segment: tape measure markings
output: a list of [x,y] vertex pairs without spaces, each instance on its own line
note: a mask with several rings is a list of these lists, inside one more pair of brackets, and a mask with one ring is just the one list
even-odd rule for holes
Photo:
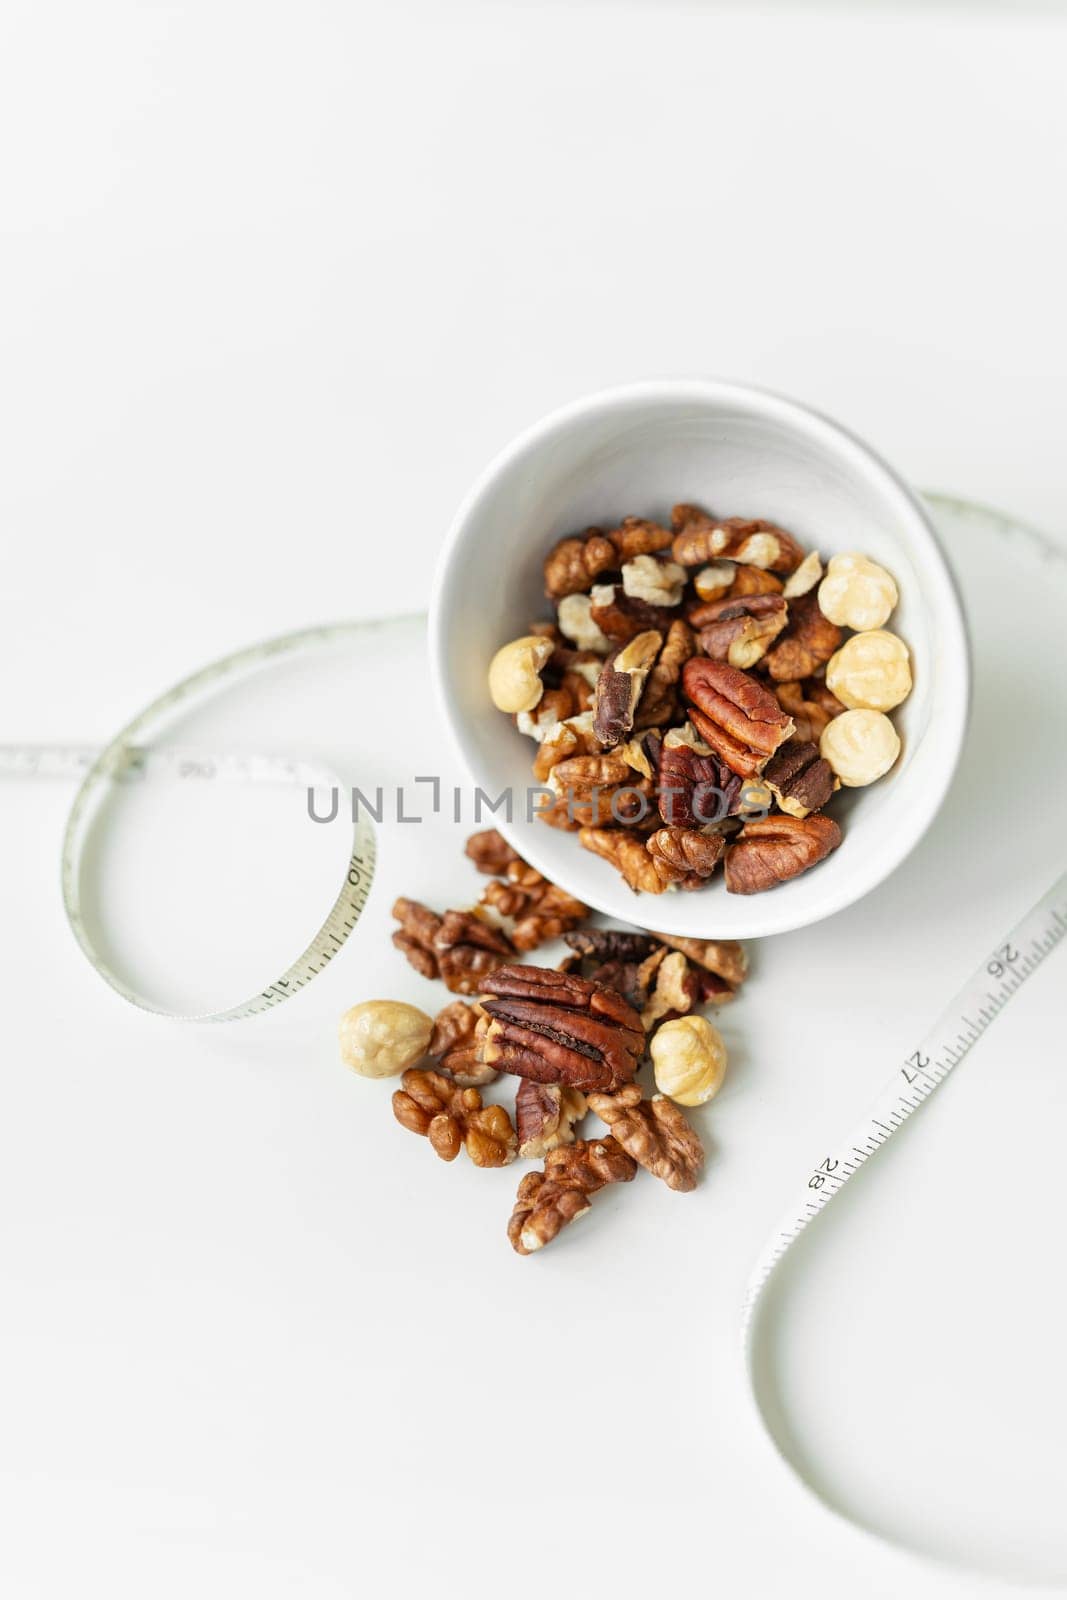
[[[1067,935],[1067,876],[1066,872],[991,954],[959,992],[922,1041],[897,1068],[865,1119],[849,1135],[847,1140],[809,1170],[804,1193],[771,1234],[750,1277],[742,1314],[742,1348],[752,1380],[752,1335],[755,1312],[770,1278],[806,1227],[967,1056],[1011,1000]],[[999,988],[988,988],[989,977],[999,980]]]
[[79,746],[0,752],[0,775],[66,775],[83,776],[68,819],[61,856],[61,883],[64,907],[74,935],[94,970],[123,998],[143,1010],[184,1021],[215,1022],[242,1020],[274,1008],[302,989],[325,968],[343,946],[365,909],[374,876],[376,845],[373,827],[361,808],[354,818],[352,847],[341,888],[323,922],[305,949],[281,974],[252,997],[224,1010],[190,1014],[163,1007],[132,988],[111,969],[95,942],[82,913],[80,871],[85,842],[112,783],[155,773],[190,782],[232,777],[245,781],[298,783],[311,787],[336,787],[339,779],[326,767],[280,756],[220,755],[151,745],[151,736],[161,732],[172,712],[259,668],[310,649],[346,642],[395,624],[418,620],[416,613],[364,622],[330,624],[304,629],[239,650],[204,667],[165,692],[129,722],[100,752],[88,752]]

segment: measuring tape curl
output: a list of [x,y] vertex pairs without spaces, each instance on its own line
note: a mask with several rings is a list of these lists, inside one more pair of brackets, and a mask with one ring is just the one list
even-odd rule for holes
[[767,1241],[750,1275],[742,1310],[741,1349],[747,1383],[765,1432],[782,1458],[804,1482],[803,1474],[782,1450],[761,1400],[756,1355],[759,1308],[776,1272],[806,1228],[965,1058],[1017,993],[1067,935],[1067,876],[1065,872],[1026,916],[985,959],[916,1048],[898,1066],[867,1115],[844,1140],[809,1168],[797,1197]]
[[[276,1007],[305,986],[341,949],[364,911],[374,874],[376,850],[373,828],[361,810],[354,820],[352,846],[343,882],[320,928],[302,952],[279,975],[253,996],[225,1010],[200,1013],[180,1013],[154,1002],[127,984],[109,965],[96,944],[84,917],[80,883],[83,849],[114,781],[162,770],[177,778],[232,777],[251,782],[289,783],[312,787],[336,785],[336,776],[325,767],[274,756],[196,756],[187,751],[144,748],[176,711],[186,709],[254,670],[316,648],[335,645],[414,617],[321,625],[297,631],[233,652],[183,679],[134,717],[99,753],[67,752],[67,771],[87,769],[69,815],[62,848],[61,883],[64,908],[73,933],[91,966],[119,995],[140,1009],[181,1021],[224,1022],[248,1018]],[[43,775],[60,769],[53,752],[42,752],[38,765],[30,751],[11,772]]]

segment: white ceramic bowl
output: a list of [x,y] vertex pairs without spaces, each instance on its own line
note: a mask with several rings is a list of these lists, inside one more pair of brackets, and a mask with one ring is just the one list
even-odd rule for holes
[[[514,795],[513,818],[487,816],[519,852],[549,878],[610,917],[680,935],[752,938],[808,925],[850,904],[875,887],[905,858],[935,816],[953,776],[967,723],[970,675],[967,640],[959,599],[927,515],[913,493],[881,459],[848,431],[798,403],[763,391],[719,381],[662,381],[605,391],[566,406],[522,434],[482,474],[455,517],[440,558],[430,612],[430,646],[442,709],[473,782],[493,798],[509,787]],[[905,639],[912,653],[914,692],[892,716],[904,742],[894,771],[869,789],[839,792],[830,810],[845,832],[842,844],[829,858],[787,884],[753,897],[727,894],[721,875],[701,891],[636,896],[608,863],[583,850],[576,836],[523,818],[536,746],[491,705],[486,670],[495,649],[551,613],[543,592],[542,561],[554,540],[592,525],[611,526],[630,513],[665,521],[677,501],[697,502],[720,516],[738,515],[774,519],[825,558],[840,550],[859,550],[886,566],[897,580],[901,599],[888,625]]]

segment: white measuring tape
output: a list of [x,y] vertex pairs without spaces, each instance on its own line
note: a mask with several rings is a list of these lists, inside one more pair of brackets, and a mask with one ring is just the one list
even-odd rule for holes
[[[1025,917],[988,956],[916,1048],[901,1061],[869,1113],[843,1141],[810,1167],[795,1201],[768,1240],[751,1274],[742,1312],[742,1354],[750,1390],[769,1438],[786,1461],[761,1403],[756,1370],[757,1315],[766,1290],[782,1261],[811,1222],[966,1057],[1017,993],[1067,935],[1067,876],[1065,872]],[[787,1463],[803,1478],[793,1462]]]
[[360,918],[368,898],[375,866],[375,840],[372,826],[360,809],[354,821],[352,848],[341,887],[320,928],[303,951],[280,974],[251,997],[219,1012],[181,1013],[160,1005],[133,989],[109,965],[96,945],[82,910],[81,865],[85,844],[113,784],[151,775],[192,782],[232,780],[333,787],[338,779],[326,768],[275,756],[234,756],[150,746],[176,712],[187,712],[213,693],[257,669],[317,647],[335,645],[408,618],[393,617],[379,621],[342,623],[301,630],[234,652],[180,681],[129,722],[102,751],[93,754],[78,747],[22,747],[0,752],[0,776],[83,776],[68,821],[60,860],[63,903],[73,933],[94,970],[124,999],[144,1010],[182,1021],[221,1022],[247,1018],[275,1007],[305,987],[337,954]]

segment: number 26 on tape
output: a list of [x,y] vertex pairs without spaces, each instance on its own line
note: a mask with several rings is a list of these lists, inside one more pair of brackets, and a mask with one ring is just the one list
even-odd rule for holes
[[993,957],[987,965],[987,972],[996,980],[1004,977],[1011,966],[1018,962],[1020,958],[1018,952],[1010,942],[998,948]]

